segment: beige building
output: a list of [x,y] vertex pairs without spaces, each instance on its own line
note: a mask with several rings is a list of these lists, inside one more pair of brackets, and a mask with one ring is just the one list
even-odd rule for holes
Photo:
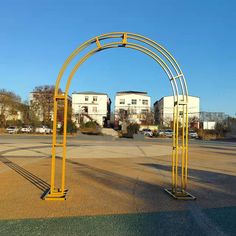
[[110,113],[111,101],[107,94],[106,93],[88,92],[74,92],[72,95],[72,118],[77,124],[79,127],[80,122],[86,122],[90,120],[92,120],[96,121],[99,125],[103,127],[108,125],[110,121]]
[[[162,97],[160,100],[155,102],[154,105],[154,109],[155,119],[156,123],[166,126],[170,127],[173,120],[174,96],[167,96],[166,97]],[[191,122],[191,119],[196,119],[199,123],[200,107],[200,98],[195,96],[189,96],[188,99],[188,109],[189,119]],[[182,112],[180,107],[180,113]]]
[[20,111],[20,110],[16,108],[7,107],[3,110],[5,111],[1,111],[4,109],[1,109],[1,103],[0,106],[0,115],[4,115],[6,120],[6,121],[13,120],[22,120],[23,116],[22,111]]
[[116,121],[121,119],[122,117],[120,116],[127,116],[128,120],[135,123],[141,124],[144,119],[146,118],[146,114],[150,112],[151,110],[151,100],[150,96],[148,96],[146,92],[130,91],[124,91],[120,92],[117,92],[115,99],[115,119]]

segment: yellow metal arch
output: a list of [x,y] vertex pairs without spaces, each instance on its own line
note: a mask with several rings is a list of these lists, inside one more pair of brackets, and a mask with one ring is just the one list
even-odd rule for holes
[[[188,91],[186,81],[183,73],[175,59],[164,47],[152,40],[141,35],[124,32],[112,32],[95,37],[85,42],[70,55],[64,63],[58,75],[55,87],[54,100],[53,138],[52,145],[52,155],[51,178],[51,186],[44,198],[46,200],[65,200],[67,191],[65,188],[65,171],[66,153],[67,117],[68,101],[67,101],[70,84],[76,72],[84,61],[96,53],[103,50],[107,49],[123,47],[137,50],[149,56],[157,62],[162,68],[169,79],[172,88],[174,99],[173,122],[173,130],[174,132],[172,146],[172,185],[171,189],[164,189],[175,198],[180,199],[196,199],[186,191],[187,187],[188,163]],[[57,126],[57,117],[58,101],[63,99],[64,103],[64,122],[63,139],[62,143],[57,143],[57,134],[56,130]],[[60,188],[55,188],[55,170],[56,148],[59,147],[63,147],[61,186]],[[71,71],[67,80],[65,91],[64,93],[59,94],[60,83],[67,68],[75,57],[92,46],[92,49],[80,58]],[[182,113],[180,117],[179,111],[181,107]],[[181,121],[181,136],[179,125]],[[179,175],[179,166],[181,170]]]

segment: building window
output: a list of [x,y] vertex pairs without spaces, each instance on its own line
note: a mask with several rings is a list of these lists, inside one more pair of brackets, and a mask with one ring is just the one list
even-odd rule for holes
[[136,99],[132,99],[131,102],[132,105],[136,105],[137,104],[137,100]]
[[143,109],[142,108],[141,113],[144,114],[148,113],[148,109]]
[[97,96],[93,96],[93,102],[96,102],[97,100]]
[[89,100],[89,96],[85,96],[85,101],[88,101]]
[[144,105],[148,105],[148,100],[142,100],[142,104]]
[[97,112],[97,107],[93,107],[92,110],[93,112]]
[[125,104],[125,99],[120,99],[120,100],[119,104]]

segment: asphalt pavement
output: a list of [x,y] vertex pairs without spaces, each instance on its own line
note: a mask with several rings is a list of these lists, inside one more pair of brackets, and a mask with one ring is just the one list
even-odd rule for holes
[[[197,201],[184,201],[174,200],[164,192],[164,188],[170,186],[171,180],[171,139],[146,139],[142,140],[118,139],[107,136],[68,136],[68,146],[66,174],[66,185],[69,189],[67,201],[61,202],[50,202],[41,200],[42,193],[50,186],[51,136],[21,135],[0,135],[0,186],[1,196],[0,219],[0,235],[236,235],[236,142],[223,142],[191,140],[189,148],[189,172],[188,191],[197,197]],[[61,160],[57,159],[57,178],[60,179],[60,169]],[[58,156],[62,155],[59,151]]]

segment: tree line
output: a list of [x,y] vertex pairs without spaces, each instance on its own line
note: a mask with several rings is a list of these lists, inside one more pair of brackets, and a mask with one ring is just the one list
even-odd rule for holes
[[[55,87],[51,85],[45,85],[43,86],[36,86],[31,94],[29,101],[22,101],[21,97],[13,92],[5,89],[0,89],[0,127],[6,127],[10,125],[15,125],[19,126],[23,124],[28,124],[34,126],[40,125],[42,124],[46,125],[51,126],[52,122],[52,115],[54,100],[54,91]],[[62,119],[63,115],[63,110],[61,104],[61,108],[58,113],[59,119]],[[20,113],[20,119],[18,118]],[[61,91],[59,89],[59,94]]]

